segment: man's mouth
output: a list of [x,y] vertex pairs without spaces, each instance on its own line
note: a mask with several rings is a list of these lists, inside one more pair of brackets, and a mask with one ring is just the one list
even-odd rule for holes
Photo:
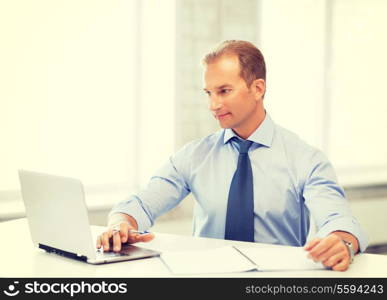
[[231,113],[226,113],[222,114],[217,114],[215,115],[216,119],[221,120],[222,120],[231,115]]

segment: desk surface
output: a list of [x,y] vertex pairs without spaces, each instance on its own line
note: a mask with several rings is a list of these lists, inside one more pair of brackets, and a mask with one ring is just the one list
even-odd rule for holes
[[[100,265],[93,265],[48,253],[36,248],[32,243],[26,219],[20,219],[11,221],[0,223],[0,234],[2,241],[0,249],[1,260],[0,267],[0,277],[180,277],[170,273],[159,257]],[[346,272],[338,272],[326,270],[266,272],[253,272],[222,274],[210,274],[194,275],[198,277],[387,277],[387,256],[372,254],[361,254],[356,256],[354,262]],[[139,243],[138,245],[159,251],[205,249],[219,247],[230,244],[257,247],[267,246],[267,244],[237,242],[217,239],[201,238],[168,234],[156,233],[156,238],[148,243]],[[92,226],[94,233],[102,231],[104,227]]]

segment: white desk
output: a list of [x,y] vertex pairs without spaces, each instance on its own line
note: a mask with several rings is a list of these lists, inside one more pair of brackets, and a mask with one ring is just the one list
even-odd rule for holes
[[[159,257],[101,265],[93,265],[48,253],[33,246],[26,219],[19,219],[11,221],[0,223],[0,235],[1,239],[0,250],[1,259],[0,264],[0,277],[180,277],[170,273]],[[361,254],[356,256],[354,262],[346,272],[338,272],[326,270],[310,271],[252,272],[241,273],[200,275],[195,277],[387,277],[387,256],[371,254]],[[198,238],[167,234],[156,233],[156,238],[148,243],[141,243],[141,246],[161,251],[203,249],[213,247],[218,247],[230,244],[239,245],[247,245],[247,243],[205,238]],[[261,247],[266,244],[249,243],[252,247]],[[97,232],[103,230],[103,227],[93,226],[93,230]]]

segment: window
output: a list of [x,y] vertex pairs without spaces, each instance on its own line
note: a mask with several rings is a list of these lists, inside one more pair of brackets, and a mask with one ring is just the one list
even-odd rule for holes
[[145,183],[149,175],[173,152],[174,140],[173,130],[174,118],[174,1],[126,1],[122,0],[104,1],[87,0],[81,1],[20,0],[0,2],[0,38],[2,42],[0,60],[0,78],[2,87],[0,91],[0,204],[13,199],[20,199],[17,170],[21,168],[81,178],[89,195],[103,195],[103,203],[115,203],[125,194]]
[[380,0],[365,1],[357,0],[316,1],[304,0],[293,1],[279,0],[274,1],[262,0],[260,4],[261,25],[259,35],[259,39],[267,64],[267,94],[265,104],[276,122],[293,131],[309,143],[323,150],[335,166],[339,181],[343,186],[385,184],[387,176],[387,144],[383,131],[387,126],[385,115],[387,109],[386,92],[387,60],[385,54],[387,50],[387,39],[384,33],[387,7],[386,1]]

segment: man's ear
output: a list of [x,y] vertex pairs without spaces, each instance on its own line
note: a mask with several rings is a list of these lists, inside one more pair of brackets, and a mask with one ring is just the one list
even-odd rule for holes
[[262,100],[265,93],[266,89],[266,84],[264,79],[257,79],[253,81],[252,86],[256,101],[257,100]]

